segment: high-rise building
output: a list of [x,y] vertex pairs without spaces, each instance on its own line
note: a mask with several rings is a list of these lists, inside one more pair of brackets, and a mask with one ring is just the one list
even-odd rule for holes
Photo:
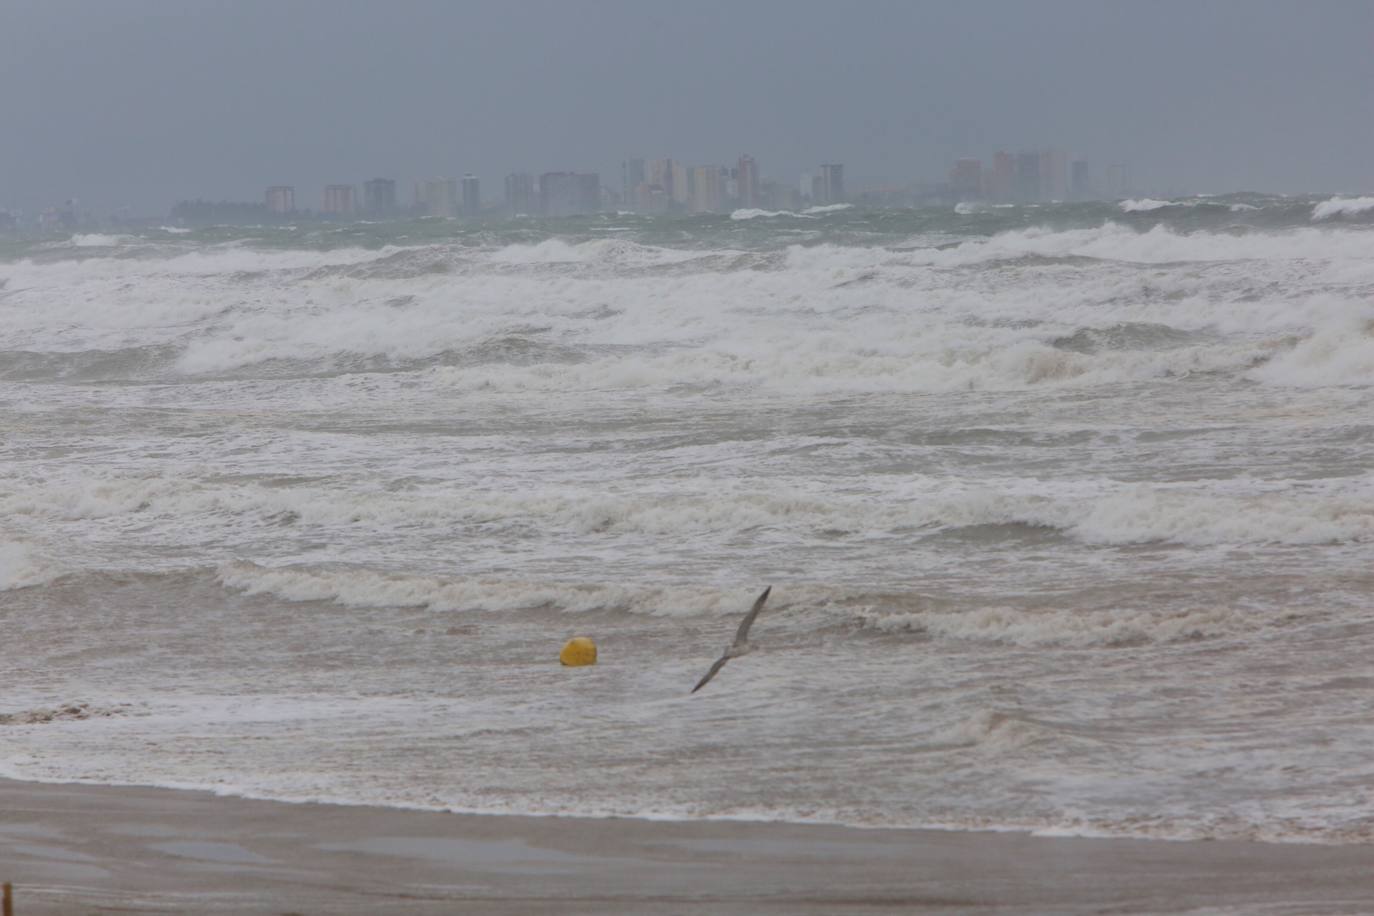
[[625,160],[622,164],[622,188],[625,205],[632,206],[639,193],[640,186],[648,184],[646,162],[644,158],[633,158]]
[[1092,199],[1092,192],[1089,163],[1083,160],[1075,160],[1071,163],[1070,172],[1070,198],[1079,201]]
[[467,216],[477,215],[481,209],[479,179],[470,173],[464,175],[461,181],[462,203],[462,212]]
[[568,216],[595,213],[600,210],[601,200],[599,176],[594,173],[551,172],[543,174],[540,179],[541,210],[548,216]]
[[354,209],[354,189],[352,185],[335,184],[324,187],[321,212],[334,215],[344,215],[351,214]]
[[991,200],[1001,203],[1010,202],[1013,198],[1016,185],[1016,158],[1004,151],[999,151],[994,154],[990,177],[988,181],[987,195]]
[[417,182],[415,188],[415,197],[416,207],[422,214],[433,217],[451,217],[457,214],[459,197],[457,180],[449,178],[435,178]]
[[1060,150],[1049,149],[1041,152],[1039,156],[1040,186],[1040,199],[1048,201],[1062,201],[1068,197],[1068,174],[1066,153]]
[[265,204],[268,211],[275,214],[287,214],[295,212],[294,193],[294,186],[270,186],[265,193]]
[[983,177],[982,162],[977,159],[966,158],[957,160],[950,172],[950,179],[951,191],[957,200],[962,201],[977,200],[983,198]]
[[648,183],[647,181],[636,187],[632,202],[633,208],[639,213],[659,215],[669,212],[671,208],[671,199],[661,185]]
[[396,209],[396,183],[394,179],[374,178],[363,183],[363,206],[366,213],[371,216],[385,216],[394,213]]
[[1017,166],[1013,194],[1016,201],[1022,203],[1034,202],[1040,200],[1040,158],[1038,153],[1022,151],[1017,154],[1016,161]]
[[736,172],[737,196],[740,206],[747,208],[758,208],[760,201],[760,184],[757,163],[751,155],[744,155],[739,158]]
[[671,199],[673,192],[673,179],[674,171],[672,158],[662,158],[649,160],[647,171],[647,184],[651,187],[659,187]]
[[526,173],[512,173],[505,178],[505,200],[506,206],[511,215],[532,215],[540,211],[540,203],[533,175]]
[[671,197],[674,204],[680,209],[686,209],[689,205],[691,197],[691,173],[688,167],[675,159],[672,163],[672,190]]
[[692,189],[690,208],[692,212],[701,213],[720,212],[723,202],[721,170],[718,166],[702,166],[692,170]]
[[681,211],[687,209],[691,196],[691,172],[685,165],[670,158],[648,160],[647,167],[647,190],[636,196],[645,198],[661,209],[645,212],[665,212],[669,210]]
[[818,177],[819,183],[819,189],[813,189],[813,199],[817,205],[828,205],[844,202],[845,198],[843,179],[843,165],[835,163],[821,165],[821,171]]

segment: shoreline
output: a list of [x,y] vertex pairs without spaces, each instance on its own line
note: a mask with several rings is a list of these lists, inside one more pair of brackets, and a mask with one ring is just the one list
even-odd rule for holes
[[857,831],[1012,835],[1043,839],[1121,840],[1156,843],[1200,843],[1233,842],[1271,846],[1374,847],[1374,841],[1368,844],[1343,839],[1326,839],[1319,835],[1264,836],[1187,836],[1164,833],[1114,833],[1110,831],[1058,826],[1033,826],[998,824],[972,826],[929,824],[850,823],[840,820],[725,815],[690,817],[651,813],[646,814],[537,812],[500,810],[478,810],[447,806],[376,802],[324,797],[296,799],[185,785],[26,778],[0,775],[0,786],[6,784],[202,794],[221,799],[288,805],[353,808],[411,813],[488,818],[510,818],[535,820],[560,819],[581,822],[640,822],[648,824],[704,824],[788,827],[822,827]]
[[1209,908],[1216,912],[1347,913],[1374,910],[1374,846],[1038,836],[1014,832],[934,830],[721,820],[697,821],[465,814],[367,806],[256,800],[189,790],[0,780],[0,881],[14,882],[16,916],[72,912],[197,913],[653,913],[1090,912],[1170,913]]
[[23,785],[199,794],[221,799],[291,806],[334,807],[469,817],[590,822],[630,822],[650,824],[707,824],[770,827],[806,827],[831,828],[864,832],[893,832],[1011,835],[1042,839],[1120,840],[1156,843],[1200,843],[1233,842],[1272,846],[1362,847],[1369,844],[1317,837],[1183,836],[1160,833],[1150,834],[1113,833],[1105,830],[1076,832],[1075,828],[1054,826],[1038,827],[1003,825],[960,826],[936,824],[911,825],[872,823],[848,823],[840,820],[775,818],[727,815],[694,817],[680,817],[663,814],[570,813],[487,810],[328,798],[293,799],[200,787],[164,784],[21,778],[0,775],[0,786],[9,783]]

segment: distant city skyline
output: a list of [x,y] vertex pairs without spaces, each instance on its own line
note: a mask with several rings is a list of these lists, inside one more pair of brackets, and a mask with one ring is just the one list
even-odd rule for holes
[[[483,198],[481,177],[465,171],[461,178],[435,177],[415,180],[409,205],[398,195],[398,179],[390,177],[324,184],[318,199],[306,188],[282,184],[268,185],[261,197],[261,216],[316,216],[324,218],[473,217],[496,214],[565,216],[620,209],[646,214],[720,213],[739,208],[793,209],[849,202],[852,195],[878,205],[972,201],[1021,202],[1092,199],[1132,194],[1127,165],[1115,163],[1097,181],[1090,163],[1052,148],[1038,151],[995,151],[989,164],[972,157],[959,158],[949,170],[946,181],[913,181],[894,186],[846,188],[844,163],[821,163],[792,182],[770,178],[753,155],[742,153],[734,164],[689,165],[666,156],[655,159],[632,158],[621,161],[619,189],[603,184],[599,172],[507,173],[502,198]],[[84,207],[79,200],[70,199],[28,214],[0,207],[10,225],[84,224],[161,217],[158,212],[101,214]],[[251,200],[216,200],[203,195],[178,201],[170,210],[171,219],[195,222],[250,219],[259,205]]]
[[1054,148],[1096,164],[1131,163],[1131,184],[1150,191],[1357,191],[1374,187],[1374,2],[1249,0],[1125,2],[1121,0],[868,0],[858,8],[812,0],[671,4],[653,0],[407,0],[397,5],[299,0],[224,2],[217,0],[6,0],[0,50],[0,204],[32,211],[74,197],[94,212],[158,213],[181,199],[256,200],[268,185],[294,186],[299,207],[321,208],[325,185],[388,177],[404,200],[416,180],[473,174],[490,201],[507,174],[559,171],[601,175],[603,186],[618,187],[622,161],[665,156],[688,167],[737,166],[742,151],[757,158],[770,180],[797,184],[824,162],[844,162],[846,189],[944,180],[958,159]]
[[[792,179],[767,175],[752,154],[741,154],[733,166],[725,164],[689,165],[670,157],[625,159],[620,164],[618,189],[602,184],[599,172],[508,173],[504,178],[505,194],[500,200],[482,198],[482,177],[466,171],[460,177],[415,178],[409,207],[398,194],[399,178],[379,176],[358,181],[321,183],[318,197],[310,185],[272,184],[261,194],[265,211],[272,214],[313,213],[330,216],[415,214],[433,216],[473,216],[500,208],[515,213],[546,213],[549,199],[542,195],[543,178],[580,174],[598,187],[598,192],[555,190],[555,211],[566,214],[616,207],[643,213],[690,213],[721,212],[727,205],[747,208],[765,206],[777,209],[845,202],[850,194],[871,191],[869,184],[889,190],[901,187],[931,198],[1023,201],[1083,198],[1132,190],[1126,181],[1087,182],[1089,163],[1076,158],[1071,165],[1083,169],[1083,178],[1070,195],[1067,154],[1054,149],[1016,155],[1035,158],[1030,168],[1037,177],[1028,182],[1025,174],[1014,175],[1004,183],[1001,169],[1011,154],[998,150],[989,166],[972,156],[957,159],[943,182],[936,176],[910,178],[900,182],[862,182],[846,189],[844,163],[822,163]],[[97,216],[153,218],[162,214],[156,210],[103,214],[74,197],[38,208],[38,212],[70,207]],[[200,193],[174,203],[252,205],[252,199],[233,200]]]
[[[432,178],[415,181],[412,202],[407,208],[396,195],[397,179],[378,177],[361,182],[361,196],[354,185],[326,184],[321,208],[295,207],[295,186],[269,185],[263,201],[267,213],[317,213],[327,216],[394,216],[471,217],[495,213],[510,215],[572,215],[618,208],[643,214],[718,213],[737,208],[795,209],[801,207],[848,202],[843,163],[822,163],[793,183],[768,178],[753,155],[740,154],[735,165],[688,165],[670,158],[630,158],[620,162],[620,188],[604,186],[598,173],[554,172],[510,172],[503,178],[504,197],[484,200],[480,177],[466,172],[461,179]],[[1128,165],[1114,162],[1098,180],[1090,163],[1054,148],[1036,151],[995,151],[989,164],[968,156],[955,161],[946,181],[909,182],[905,186],[910,200],[1024,202],[1091,199],[1131,194]],[[860,196],[873,194],[870,188],[853,189]]]

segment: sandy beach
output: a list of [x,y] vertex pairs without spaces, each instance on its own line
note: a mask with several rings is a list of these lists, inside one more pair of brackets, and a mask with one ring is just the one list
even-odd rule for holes
[[475,816],[355,806],[276,803],[165,789],[0,782],[0,877],[15,883],[16,915],[87,913],[800,913],[1325,913],[1374,912],[1374,850],[1369,847],[1034,837],[1008,833],[969,833],[734,822],[655,822],[638,820]]

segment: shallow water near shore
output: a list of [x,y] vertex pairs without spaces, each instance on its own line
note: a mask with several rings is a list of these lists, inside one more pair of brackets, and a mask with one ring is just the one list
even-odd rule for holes
[[[7,632],[0,775],[196,787],[257,796],[510,813],[748,818],[1142,836],[1362,842],[1374,839],[1374,681],[1367,664],[1374,646],[1374,203],[1251,196],[993,209],[763,214],[656,221],[628,215],[474,226],[441,222],[198,230],[6,242],[0,253],[0,611]],[[758,649],[688,696],[765,584],[775,590],[753,633]],[[572,671],[555,663],[563,640],[580,633],[598,640],[601,664]]]

